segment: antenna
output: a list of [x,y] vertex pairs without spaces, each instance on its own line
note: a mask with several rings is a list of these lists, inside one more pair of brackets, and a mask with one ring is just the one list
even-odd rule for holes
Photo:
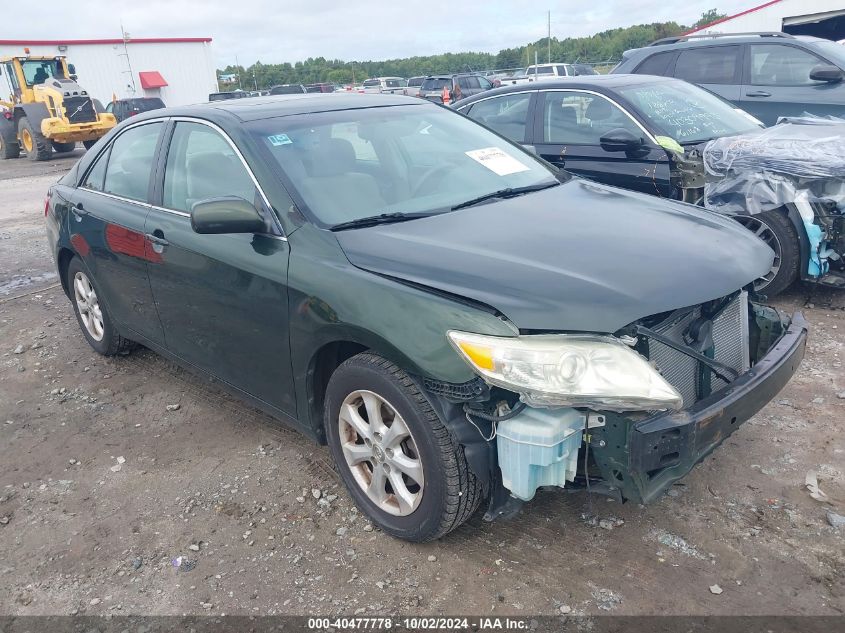
[[130,40],[130,34],[126,32],[122,24],[120,25],[124,49],[124,53],[118,56],[125,56],[127,64],[128,71],[123,71],[124,74],[129,73],[131,84],[127,84],[127,89],[131,90],[133,96],[137,91],[137,87],[135,83],[134,74],[132,70],[131,62],[127,45]]

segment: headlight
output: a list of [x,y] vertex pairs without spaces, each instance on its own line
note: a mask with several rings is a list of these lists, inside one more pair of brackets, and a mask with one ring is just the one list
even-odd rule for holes
[[620,411],[635,410],[680,409],[683,397],[639,354],[616,338],[605,336],[573,335],[536,335],[517,337],[497,337],[451,331],[447,334],[451,342],[461,355],[487,383],[520,393],[525,403],[542,406],[582,406]]

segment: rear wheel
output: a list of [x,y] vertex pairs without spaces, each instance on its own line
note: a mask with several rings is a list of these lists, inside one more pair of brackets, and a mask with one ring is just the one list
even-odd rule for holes
[[52,146],[55,152],[60,153],[65,153],[70,152],[74,150],[76,146],[76,142],[67,142],[63,143],[61,142],[53,141]]
[[470,469],[462,449],[410,377],[397,366],[380,356],[366,352],[353,357],[343,363],[331,377],[326,393],[324,413],[328,443],[344,483],[357,504],[368,517],[384,531],[396,537],[415,542],[429,541],[443,536],[466,521],[478,507],[481,499],[481,485]]
[[799,275],[800,263],[800,245],[798,233],[786,213],[780,210],[775,209],[748,216],[736,216],[735,219],[765,242],[775,253],[774,261],[770,270],[754,282],[754,289],[771,296],[781,293],[789,287]]
[[96,143],[98,139],[94,139],[96,140],[89,140],[83,141],[83,145],[86,150],[87,150],[94,146]]
[[49,160],[52,154],[52,149],[49,141],[40,131],[35,129],[30,123],[27,117],[22,117],[19,122],[18,127],[18,131],[21,144],[29,159],[35,161]]
[[15,127],[14,122],[4,118],[0,118],[0,157],[7,159],[18,158],[20,154],[20,145],[18,141],[17,134]]
[[117,330],[105,306],[101,301],[94,283],[78,257],[74,257],[68,265],[66,282],[77,319],[84,336],[93,349],[102,355],[109,356],[128,353],[135,347],[135,343],[121,336]]

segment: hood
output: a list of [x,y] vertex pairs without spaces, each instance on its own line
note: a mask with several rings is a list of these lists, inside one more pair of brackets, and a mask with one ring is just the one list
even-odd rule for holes
[[611,333],[643,317],[712,300],[736,291],[767,272],[774,258],[771,249],[736,222],[699,208],[576,179],[557,187],[423,219],[334,233],[351,263],[360,268],[462,296],[496,308],[521,330],[577,331]]

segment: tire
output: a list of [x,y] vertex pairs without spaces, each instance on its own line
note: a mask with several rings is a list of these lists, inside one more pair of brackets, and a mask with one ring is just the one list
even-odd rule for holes
[[737,216],[736,220],[753,232],[775,251],[775,261],[770,273],[754,282],[754,289],[769,296],[777,295],[787,289],[799,276],[801,262],[800,245],[800,239],[795,227],[784,210],[775,209],[748,216]]
[[35,129],[29,122],[27,117],[22,117],[19,122],[18,127],[18,135],[21,140],[21,144],[27,153],[27,157],[33,161],[40,161],[49,160],[52,155],[52,148],[50,142],[40,131]]
[[[400,539],[415,542],[423,542],[440,538],[466,521],[480,505],[482,486],[470,469],[462,449],[418,387],[404,371],[386,359],[366,351],[343,362],[330,378],[325,398],[324,417],[329,447],[342,479],[359,508],[382,530]],[[367,482],[374,488],[372,474],[382,467],[387,478],[380,488],[385,501],[380,503],[365,489]],[[373,425],[384,430],[383,435],[371,433],[370,447],[362,437],[371,431],[369,407],[374,401],[382,406],[372,408],[387,425]],[[416,501],[399,504],[399,498],[408,496],[392,494],[386,489],[398,476],[405,493],[413,493]],[[363,434],[357,432],[345,420],[352,419],[349,410],[357,412],[366,429]],[[408,433],[397,435],[406,439],[396,442],[391,431],[397,424],[403,422]],[[361,464],[350,465],[346,454],[354,454]],[[421,482],[407,477],[407,472],[420,472]],[[340,418],[343,406],[344,420]]]
[[[74,257],[68,265],[66,281],[72,305],[82,332],[91,347],[97,352],[105,356],[111,356],[129,353],[137,344],[121,336],[114,324],[105,305],[100,302],[97,297],[99,292],[93,279],[78,257]],[[93,290],[93,300],[90,294],[81,292],[88,289]],[[90,325],[93,321],[99,321],[99,327]],[[80,300],[81,295],[85,295],[85,301]]]
[[75,142],[71,142],[61,143],[56,141],[52,141],[51,143],[54,151],[58,153],[65,153],[70,152],[75,150],[76,144]]
[[94,139],[96,140],[89,140],[83,141],[83,145],[86,150],[88,150],[95,145],[98,139]]
[[9,159],[18,158],[20,154],[20,146],[18,140],[14,122],[0,117],[0,158],[5,159]]

